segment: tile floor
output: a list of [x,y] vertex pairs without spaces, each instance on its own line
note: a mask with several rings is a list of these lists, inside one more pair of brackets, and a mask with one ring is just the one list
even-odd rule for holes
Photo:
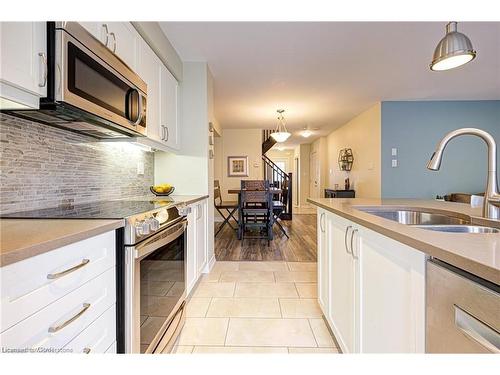
[[187,305],[186,323],[180,335],[174,353],[338,353],[335,343],[322,318],[322,314],[317,302],[316,263],[308,262],[217,262],[211,272],[203,276]]

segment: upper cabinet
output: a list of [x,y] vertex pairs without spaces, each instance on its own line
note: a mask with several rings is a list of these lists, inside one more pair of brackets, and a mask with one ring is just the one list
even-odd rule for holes
[[0,51],[0,109],[39,108],[39,98],[46,96],[47,84],[46,22],[0,22]]
[[162,141],[162,137],[160,129],[160,66],[161,62],[158,57],[145,41],[141,40],[139,48],[138,65],[137,72],[146,83],[147,85],[147,96],[148,94],[146,121],[147,137],[152,140],[160,142]]
[[174,76],[170,73],[158,56],[144,40],[140,40],[137,72],[147,84],[148,96],[147,119],[147,139],[143,139],[139,138],[138,141],[156,149],[169,151],[180,149],[180,136],[178,116],[178,83]]
[[80,24],[95,37],[105,45],[126,63],[134,72],[137,68],[137,65],[139,42],[141,38],[130,22],[102,22],[96,21],[98,22],[81,22]]
[[178,83],[174,76],[173,76],[163,64],[161,64],[160,71],[161,80],[160,93],[161,98],[160,113],[160,124],[163,130],[162,139],[166,145],[174,149],[180,149],[180,135],[178,117]]

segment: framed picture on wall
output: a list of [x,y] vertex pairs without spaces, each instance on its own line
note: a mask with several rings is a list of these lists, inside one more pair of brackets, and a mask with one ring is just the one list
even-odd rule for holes
[[228,177],[249,177],[248,168],[248,156],[228,156]]

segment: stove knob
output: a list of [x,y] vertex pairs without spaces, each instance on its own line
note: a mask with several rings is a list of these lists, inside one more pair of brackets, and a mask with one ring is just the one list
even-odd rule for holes
[[146,235],[150,233],[150,227],[149,222],[150,221],[146,220],[142,222],[142,231],[143,235]]
[[155,231],[159,229],[160,225],[159,221],[158,220],[154,218],[150,218],[149,220],[149,224],[151,231]]
[[144,235],[143,228],[143,223],[142,221],[138,221],[137,223],[136,221],[134,225],[136,236],[140,236]]

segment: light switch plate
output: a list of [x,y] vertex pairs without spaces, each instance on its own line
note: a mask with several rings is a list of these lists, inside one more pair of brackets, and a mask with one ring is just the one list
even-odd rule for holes
[[397,156],[397,148],[392,148],[391,151],[391,155],[393,156]]
[[396,159],[392,159],[392,164],[391,164],[393,168],[396,168],[398,165],[398,160]]
[[137,175],[144,175],[144,162],[140,161],[137,164]]

